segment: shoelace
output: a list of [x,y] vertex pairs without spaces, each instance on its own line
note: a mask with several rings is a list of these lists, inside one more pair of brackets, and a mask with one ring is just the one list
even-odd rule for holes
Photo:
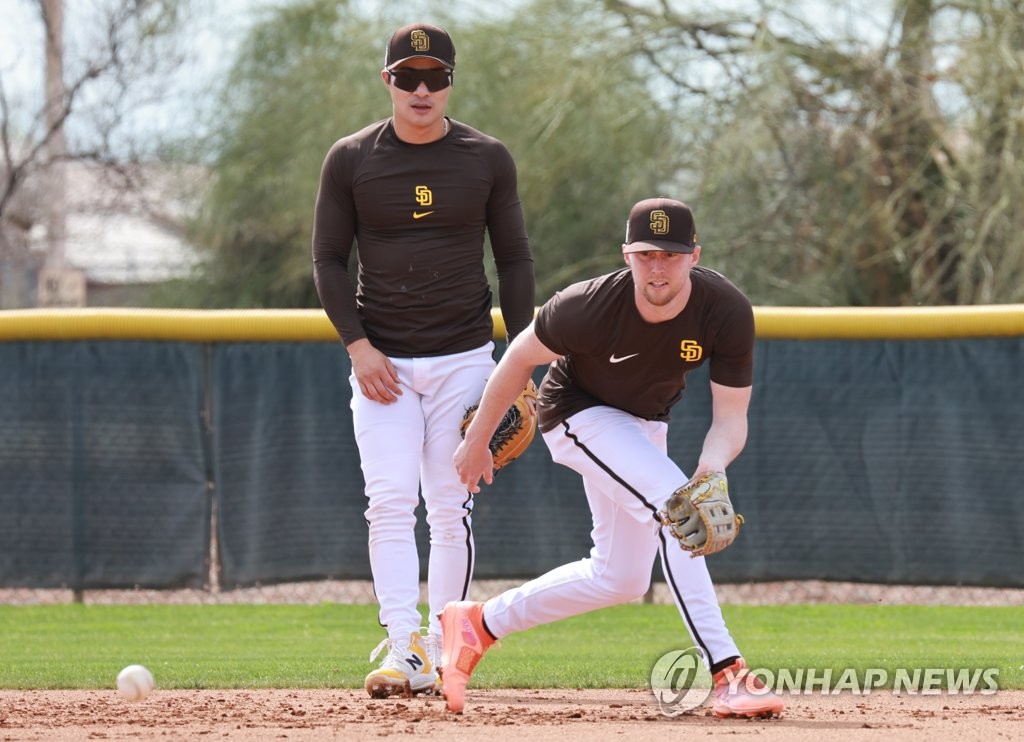
[[369,661],[372,662],[378,657],[385,647],[392,647],[392,641],[389,637],[385,637],[372,651],[369,657]]
[[421,633],[426,632],[424,635],[423,645],[427,653],[428,658],[431,664],[436,668],[440,666],[443,648],[442,639],[440,635],[428,633],[426,629],[421,629]]

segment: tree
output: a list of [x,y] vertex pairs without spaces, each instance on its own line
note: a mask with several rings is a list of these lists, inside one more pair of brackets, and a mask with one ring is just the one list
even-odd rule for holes
[[384,93],[375,74],[381,68],[383,25],[351,14],[344,3],[325,1],[275,8],[249,31],[225,80],[219,88],[216,119],[209,124],[213,133],[194,156],[211,164],[212,183],[192,227],[193,242],[206,250],[197,281],[181,281],[157,297],[161,303],[205,307],[260,307],[319,306],[312,280],[311,221],[321,162],[328,148],[339,136],[384,116]]
[[[675,139],[670,116],[657,103],[626,55],[628,39],[607,29],[607,16],[581,1],[540,0],[511,8],[500,16],[466,21],[465,7],[452,6],[450,16],[435,19],[451,31],[459,53],[449,115],[502,139],[516,157],[527,225],[534,248],[539,299],[573,280],[621,265],[620,245],[630,204],[668,185],[677,170]],[[195,243],[209,246],[202,282],[179,286],[173,301],[198,306],[319,306],[313,285],[310,248],[312,212],[323,156],[336,139],[390,114],[390,103],[379,77],[385,41],[393,29],[407,20],[385,12],[374,19],[347,5],[325,0],[312,0],[276,10],[249,35],[223,88],[220,122],[210,155],[215,181],[195,227]]]
[[950,12],[970,19],[971,32],[962,39],[962,55],[949,74],[952,81],[973,104],[964,110],[959,156],[949,164],[955,169],[953,179],[963,187],[953,194],[965,205],[961,270],[956,275],[957,295],[981,302],[1011,302],[1024,300],[1024,209],[1020,208],[1024,194],[1024,168],[1021,161],[1024,156],[1024,1],[983,0],[951,6]]
[[725,266],[758,302],[775,304],[882,305],[1018,302],[1024,297],[1024,212],[1014,206],[1024,198],[1020,162],[1022,147],[1024,5],[1018,0],[989,0],[967,3],[915,0],[895,0],[887,22],[869,33],[850,19],[851,32],[840,32],[842,15],[860,22],[876,4],[828,5],[830,24],[813,23],[786,4],[764,3],[758,16],[678,14],[667,0],[657,5],[605,0],[638,41],[639,52],[672,83],[679,96],[710,114],[703,135],[693,133],[705,155],[703,163],[691,163],[704,238],[712,237]]
[[[80,43],[67,48],[64,33],[64,2],[60,0],[26,0],[39,12],[39,44],[45,47],[46,72],[41,101],[30,95],[10,96],[4,70],[0,68],[0,263],[13,263],[18,269],[38,259],[28,254],[26,233],[37,223],[45,226],[51,246],[49,260],[58,267],[63,263],[63,183],[60,166],[71,160],[101,163],[120,176],[123,188],[135,188],[138,170],[131,167],[144,153],[128,126],[132,111],[160,92],[150,86],[154,78],[162,77],[179,62],[170,41],[184,13],[188,0],[112,0],[90,6],[92,13],[84,27],[78,28]],[[4,288],[0,270],[0,299]]]
[[638,200],[655,195],[675,195],[677,177],[685,152],[672,114],[657,98],[647,75],[638,70],[631,53],[632,38],[618,32],[607,13],[589,2],[540,1],[524,5],[512,19],[499,19],[462,30],[461,37],[472,62],[461,79],[455,103],[456,114],[505,140],[517,159],[524,210],[534,254],[538,301],[542,301],[569,283],[624,266],[620,248],[630,207]]

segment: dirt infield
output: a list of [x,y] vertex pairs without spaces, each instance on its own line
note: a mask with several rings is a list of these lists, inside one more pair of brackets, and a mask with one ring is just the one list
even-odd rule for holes
[[783,718],[767,720],[716,719],[705,706],[672,719],[661,714],[649,690],[470,690],[464,716],[449,714],[441,698],[371,700],[360,690],[307,690],[157,691],[141,703],[128,703],[111,691],[0,691],[0,740],[204,739],[253,740],[367,740],[419,738],[500,742],[544,740],[563,742],[582,739],[649,740],[681,738],[679,733],[750,738],[763,742],[841,740],[978,740],[1021,739],[1024,734],[1024,691],[1002,691],[992,695],[893,695],[889,693],[789,696]]

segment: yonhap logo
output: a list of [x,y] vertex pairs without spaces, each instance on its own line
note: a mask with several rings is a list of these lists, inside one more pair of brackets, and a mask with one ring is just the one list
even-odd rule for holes
[[695,646],[685,650],[674,650],[662,656],[655,664],[651,671],[650,680],[651,691],[658,703],[662,715],[672,717],[682,714],[703,704],[710,696],[712,685],[711,677],[705,665],[701,650]]
[[[893,695],[993,695],[999,692],[1000,668],[942,667],[918,668],[831,668],[787,667],[772,669],[761,667],[737,673],[731,668],[725,669],[717,678],[721,691],[731,694],[741,692],[751,697],[768,694],[787,695],[869,695],[873,693],[889,693]],[[701,706],[708,700],[715,685],[699,648],[691,647],[684,650],[673,650],[659,658],[650,673],[650,688],[663,716],[674,717]]]

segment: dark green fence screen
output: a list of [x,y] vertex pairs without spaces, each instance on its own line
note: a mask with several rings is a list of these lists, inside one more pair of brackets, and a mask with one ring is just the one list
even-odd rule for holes
[[[0,587],[162,588],[207,586],[213,554],[223,588],[328,577],[369,578],[361,474],[351,428],[347,355],[337,342],[190,342],[83,340],[0,342]],[[733,500],[748,522],[734,546],[709,561],[719,582],[802,579],[1024,587],[1024,403],[1019,388],[1024,366],[1024,337],[933,340],[758,340],[749,445],[729,471]],[[507,469],[476,500],[477,579],[531,576],[589,553],[590,514],[576,474],[552,464],[539,437],[523,459]],[[711,414],[707,377],[698,370],[673,418],[670,447],[684,471],[693,466]],[[426,532],[421,522],[421,553],[425,554]]]

